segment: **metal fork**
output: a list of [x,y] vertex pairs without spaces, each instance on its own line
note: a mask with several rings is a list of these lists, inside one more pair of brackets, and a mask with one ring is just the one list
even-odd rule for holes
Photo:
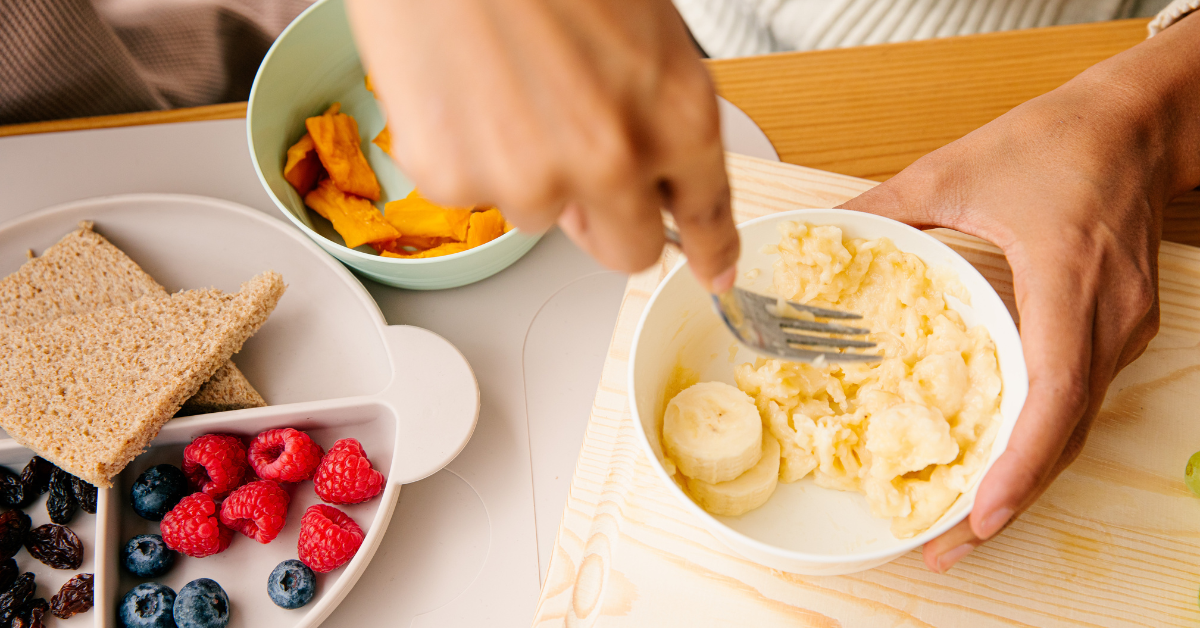
[[[870,330],[814,320],[804,320],[779,316],[777,310],[779,299],[755,293],[736,287],[724,293],[712,296],[714,307],[728,328],[742,344],[768,357],[819,364],[826,362],[864,362],[879,361],[880,355],[842,352],[846,349],[868,349],[876,347],[876,343],[852,338],[869,334]],[[854,320],[863,318],[859,314],[822,308],[786,301],[789,306],[800,312],[807,312],[817,319]],[[678,247],[682,247],[678,232],[664,224],[665,240]]]

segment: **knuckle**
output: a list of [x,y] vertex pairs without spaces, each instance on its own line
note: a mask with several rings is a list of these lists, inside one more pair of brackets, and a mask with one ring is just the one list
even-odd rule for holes
[[623,188],[635,181],[638,170],[639,159],[638,152],[626,130],[620,129],[608,134],[605,138],[590,142],[587,150],[590,155],[587,160],[589,176],[601,190],[610,191]]
[[1113,297],[1116,301],[1121,322],[1120,331],[1126,336],[1136,339],[1149,330],[1150,337],[1157,332],[1160,317],[1157,275],[1156,269],[1152,262],[1146,259],[1125,259],[1120,265],[1124,268],[1114,277],[1105,283],[1115,286],[1116,293]]
[[1156,336],[1160,329],[1161,325],[1161,311],[1156,300],[1151,309],[1144,318],[1142,324],[1143,344],[1148,345],[1151,339]]
[[690,89],[686,86],[669,90],[664,103],[670,116],[681,131],[681,136],[688,139],[690,145],[709,146],[720,142],[720,122],[717,104],[709,86],[705,83],[704,90]]
[[619,255],[610,256],[615,269],[623,272],[632,273],[643,270],[656,262],[661,254],[661,247],[656,250],[651,246],[639,246],[628,250]]
[[497,191],[496,202],[503,207],[510,207],[527,212],[540,212],[549,210],[560,204],[562,184],[560,175],[549,167],[539,166],[523,170],[519,176],[503,177],[496,187]]
[[1144,318],[1153,313],[1157,314],[1158,289],[1151,272],[1147,269],[1140,269],[1134,281],[1129,282],[1126,287],[1128,301],[1138,315],[1139,319]]
[[730,194],[727,183],[718,189],[716,196],[709,201],[692,203],[686,207],[682,207],[677,211],[673,211],[673,215],[681,230],[685,231],[723,229],[727,227],[734,230],[734,224],[731,206],[728,200]]
[[1074,462],[1083,450],[1086,443],[1088,430],[1084,429],[1076,429],[1068,439],[1061,454],[1054,468],[1056,474],[1069,465]]
[[712,84],[706,72],[699,70],[673,73],[664,77],[658,91],[657,106],[657,116],[663,123],[662,128],[666,129],[668,150],[691,151],[703,148],[715,148],[721,144],[719,111]]
[[1055,392],[1059,395],[1068,403],[1069,407],[1074,408],[1081,413],[1086,409],[1090,401],[1090,388],[1086,378],[1080,373],[1072,376],[1066,381],[1059,384]]

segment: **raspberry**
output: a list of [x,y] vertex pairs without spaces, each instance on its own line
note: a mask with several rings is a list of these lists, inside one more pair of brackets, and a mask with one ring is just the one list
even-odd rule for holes
[[223,498],[249,478],[249,469],[246,457],[246,450],[240,439],[232,435],[218,434],[207,434],[196,439],[184,449],[183,470],[193,488],[219,500]]
[[323,501],[334,504],[355,504],[365,502],[381,492],[385,479],[383,474],[373,468],[360,443],[355,438],[340,439],[331,447],[322,460],[313,479],[316,493]]
[[264,544],[273,540],[284,527],[290,496],[275,481],[263,480],[249,483],[238,488],[221,504],[220,521],[226,526]]
[[364,535],[361,529],[348,515],[334,507],[323,504],[309,506],[302,518],[298,544],[298,555],[300,560],[314,571],[320,573],[326,573],[343,565],[351,559],[363,542]]
[[310,479],[320,463],[324,451],[306,433],[290,428],[284,428],[265,431],[256,436],[251,442],[249,449],[249,461],[259,478],[284,482],[298,482]]
[[233,531],[221,524],[216,503],[211,496],[198,492],[184,498],[169,512],[163,518],[160,525],[161,535],[166,545],[171,549],[193,557],[204,557],[221,552],[228,548],[232,539]]

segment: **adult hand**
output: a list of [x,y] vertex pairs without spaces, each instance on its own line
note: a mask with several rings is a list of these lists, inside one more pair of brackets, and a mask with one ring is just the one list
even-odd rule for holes
[[924,547],[928,567],[942,573],[1028,507],[1078,454],[1114,375],[1140,355],[1158,330],[1157,261],[1162,209],[1170,198],[1200,184],[1200,18],[1190,17],[1152,39],[1092,69],[1053,92],[1023,104],[971,134],[920,159],[897,176],[844,205],[848,209],[879,213],[920,227],[945,226],[990,240],[1003,250],[1012,268],[1024,352],[1029,374],[1029,395],[1005,452],[983,479],[970,518]]
[[347,6],[361,52],[390,123],[393,158],[427,196],[449,205],[496,204],[521,230],[540,231],[557,221],[573,240],[607,266],[628,272],[643,269],[658,259],[663,243],[660,209],[672,211],[692,267],[703,284],[718,292],[733,284],[739,247],[731,212],[715,97],[711,82],[670,0],[609,1],[605,0],[348,0]]

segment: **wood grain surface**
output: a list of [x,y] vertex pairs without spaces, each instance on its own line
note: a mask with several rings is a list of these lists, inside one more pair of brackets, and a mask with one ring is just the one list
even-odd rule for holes
[[885,180],[925,154],[970,132],[1023,102],[1058,87],[1087,68],[1146,39],[1146,20],[1139,19],[1014,31],[842,49],[782,54],[707,62],[720,94],[747,113],[766,132],[782,161],[873,180]]
[[[632,626],[995,627],[1195,626],[1198,621],[1197,588],[1200,583],[1200,501],[1181,482],[1187,458],[1200,446],[1200,422],[1192,417],[1200,402],[1200,250],[1168,243],[1161,250],[1162,330],[1147,352],[1115,380],[1083,454],[1024,516],[945,575],[928,572],[917,550],[883,567],[848,577],[801,577],[755,565],[726,548],[677,503],[652,470],[637,443],[626,397],[626,374],[633,331],[651,293],[674,261],[672,257],[631,279],[625,295],[533,626]],[[830,207],[871,187],[870,181],[730,155],[736,213],[740,220],[791,207]],[[996,249],[983,241],[941,230],[936,234],[978,267],[1012,308],[1011,273]]]
[[[959,138],[1022,103],[1058,87],[1087,68],[1146,39],[1146,19],[1135,19],[1014,31],[842,49],[706,61],[720,94],[747,113],[764,130],[783,162],[879,181],[888,179],[925,154]],[[1191,192],[1165,208],[1162,239],[1200,247],[1200,192]]]

